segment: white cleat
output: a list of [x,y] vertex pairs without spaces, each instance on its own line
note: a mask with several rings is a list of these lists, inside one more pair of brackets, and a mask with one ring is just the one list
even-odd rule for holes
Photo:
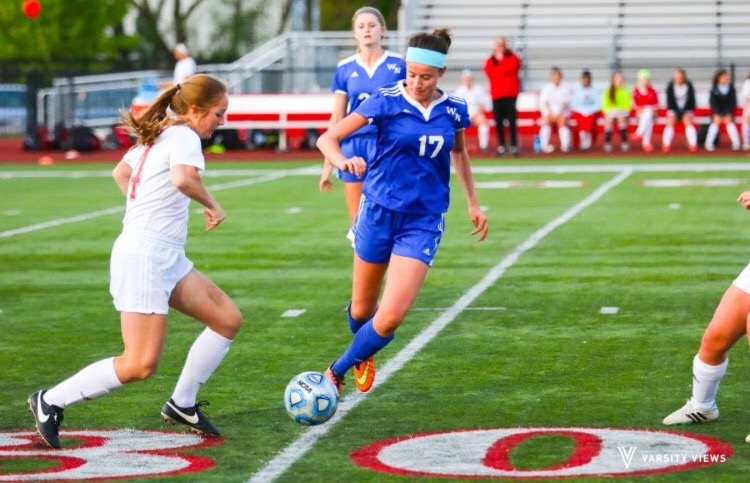
[[719,418],[719,411],[715,404],[712,408],[706,409],[702,409],[694,405],[690,398],[685,405],[665,418],[662,423],[665,425],[674,425],[691,424],[704,423],[714,421]]

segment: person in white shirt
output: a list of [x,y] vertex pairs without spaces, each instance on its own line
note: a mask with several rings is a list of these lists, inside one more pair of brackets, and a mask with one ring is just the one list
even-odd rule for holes
[[745,150],[750,150],[750,74],[744,81],[741,87],[740,96],[740,104],[742,107],[742,122],[741,126],[742,132],[742,148]]
[[206,326],[192,346],[172,396],[162,407],[162,419],[187,426],[191,431],[216,438],[219,433],[196,403],[198,391],[218,367],[242,325],[242,315],[234,302],[205,275],[194,268],[184,251],[191,199],[203,206],[207,220],[206,231],[214,230],[226,217],[223,209],[203,185],[200,176],[205,167],[200,139],[208,139],[223,122],[228,104],[227,87],[212,76],[198,74],[164,91],[137,119],[130,113],[122,121],[137,137],[137,143],[114,168],[113,178],[126,200],[123,228],[112,249],[110,264],[110,289],[116,310],[120,312],[120,321],[124,350],[120,356],[106,358],[92,364],[47,390],[40,390],[30,396],[28,401],[39,433],[47,445],[60,449],[59,429],[65,407],[103,396],[126,384],[147,379],[155,373],[161,359],[167,328],[168,313],[171,308],[197,320]]
[[197,65],[185,44],[179,42],[174,49],[174,56],[177,61],[174,68],[173,77],[173,84],[179,84],[183,82],[188,78],[197,73]]
[[466,100],[467,105],[470,118],[473,125],[477,126],[479,144],[481,152],[487,152],[489,148],[489,140],[490,128],[486,117],[484,113],[492,109],[491,99],[487,91],[479,85],[474,83],[473,73],[469,70],[463,70],[461,77],[462,84],[457,88],[454,94]]
[[541,125],[539,133],[541,148],[543,152],[550,153],[554,151],[554,147],[550,144],[550,140],[553,126],[557,128],[562,152],[569,152],[571,147],[571,135],[568,123],[570,112],[571,91],[567,84],[562,81],[563,75],[561,69],[553,66],[551,73],[551,81],[542,88],[539,96],[541,115]]
[[592,145],[597,126],[597,122],[601,116],[601,91],[592,85],[592,77],[590,71],[583,71],[580,85],[573,90],[570,106],[572,119],[576,121],[576,128],[578,132],[580,150],[585,151],[589,150]]

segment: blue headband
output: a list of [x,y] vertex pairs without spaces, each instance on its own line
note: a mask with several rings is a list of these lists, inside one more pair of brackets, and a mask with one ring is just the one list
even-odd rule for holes
[[408,47],[406,54],[406,62],[412,62],[421,64],[440,69],[445,67],[446,54],[445,54],[432,50],[415,47]]

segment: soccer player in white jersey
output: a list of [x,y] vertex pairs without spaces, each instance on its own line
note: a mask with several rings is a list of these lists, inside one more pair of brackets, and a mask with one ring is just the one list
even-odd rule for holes
[[[362,323],[348,349],[325,372],[341,393],[345,372],[367,360],[390,343],[418,295],[442,238],[445,214],[449,203],[451,163],[468,200],[469,217],[475,228],[472,232],[481,241],[487,236],[488,224],[474,191],[469,158],[465,144],[464,130],[470,123],[467,107],[463,99],[445,93],[437,88],[438,81],[445,73],[445,60],[451,40],[447,30],[439,29],[431,33],[419,33],[411,36],[406,54],[407,75],[405,81],[382,87],[355,111],[333,126],[319,138],[317,145],[327,159],[340,169],[360,175],[367,170],[359,211],[352,230],[355,251],[351,303],[351,316]],[[341,151],[340,142],[366,125],[376,125],[378,142],[376,158],[367,164],[360,156],[348,157]],[[356,389],[364,392],[370,389],[373,381],[355,378]]]
[[[699,349],[693,360],[692,369],[692,394],[685,405],[664,418],[663,425],[677,425],[710,422],[720,418],[716,398],[720,383],[727,371],[729,350],[750,330],[750,265],[747,265],[726,290],[717,307],[711,320],[702,337]],[[750,190],[740,194],[737,200],[745,210],[750,210]],[[745,440],[750,443],[750,434]]]
[[[362,7],[355,12],[352,19],[353,31],[358,44],[357,53],[344,59],[338,64],[332,85],[334,96],[334,107],[330,122],[332,126],[358,107],[379,87],[404,79],[406,75],[406,67],[401,55],[383,49],[382,40],[386,30],[385,19],[380,11],[372,7]],[[341,141],[341,148],[347,157],[359,156],[369,162],[376,156],[377,132],[374,126],[367,126]],[[343,185],[344,196],[350,222],[354,222],[357,214],[365,174],[360,176],[338,169],[338,176]],[[375,362],[372,358],[367,361],[354,367],[353,371],[356,378],[373,379],[375,372]],[[320,191],[330,191],[332,187],[330,177],[333,166],[328,160],[324,160],[324,165],[319,184]],[[367,319],[361,320],[352,318],[349,306],[346,307],[346,318],[353,335]]]
[[572,92],[568,85],[562,80],[563,76],[560,68],[553,66],[550,77],[550,81],[541,89],[539,97],[541,116],[541,123],[539,135],[542,152],[549,153],[554,152],[554,147],[550,144],[550,140],[553,126],[557,128],[562,152],[569,152],[571,148],[571,134],[568,124],[570,113],[570,104]]
[[185,425],[192,431],[209,436],[220,436],[196,402],[198,389],[211,376],[223,359],[242,324],[242,316],[235,303],[206,276],[194,268],[184,251],[191,199],[203,206],[207,220],[206,231],[215,229],[226,217],[223,209],[203,185],[200,176],[205,167],[200,139],[208,139],[223,122],[228,103],[227,89],[221,81],[206,75],[195,75],[163,92],[137,120],[130,114],[123,121],[137,137],[137,143],[114,168],[113,178],[127,200],[122,232],[114,243],[110,264],[110,289],[115,307],[119,311],[124,350],[121,355],[100,360],[47,390],[41,390],[31,395],[28,401],[40,435],[50,447],[60,448],[59,429],[64,409],[71,405],[103,396],[125,384],[147,379],[155,373],[161,359],[169,309],[173,308],[203,323],[206,327],[193,344],[171,398],[163,406],[161,416],[168,421]]
[[474,82],[474,77],[471,70],[463,70],[461,77],[461,85],[455,90],[454,94],[462,98],[466,101],[469,114],[472,125],[477,126],[479,146],[482,152],[488,152],[490,128],[484,112],[492,109],[491,99],[487,91],[482,87]]

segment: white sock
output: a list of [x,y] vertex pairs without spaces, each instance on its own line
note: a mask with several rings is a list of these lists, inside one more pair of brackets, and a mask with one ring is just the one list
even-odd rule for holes
[[478,127],[478,133],[479,143],[480,149],[484,150],[488,147],[489,143],[489,139],[490,129],[488,124],[484,124],[479,126]]
[[561,146],[561,150],[566,151],[570,150],[571,142],[571,134],[570,130],[567,126],[563,126],[559,128],[559,134]]
[[730,138],[732,145],[732,149],[738,149],[740,146],[740,139],[738,131],[736,126],[734,122],[729,122],[726,126],[727,133]]
[[669,125],[666,125],[663,132],[662,142],[663,146],[670,147],[674,136],[675,131],[673,126]]
[[585,131],[579,131],[579,145],[580,149],[585,150],[591,148],[592,141],[592,137],[590,133]]
[[114,367],[114,357],[96,362],[84,368],[74,375],[48,390],[44,395],[44,400],[49,404],[63,408],[82,401],[94,399],[105,395],[118,388],[124,386],[117,377]]
[[544,147],[548,145],[550,140],[551,134],[551,127],[546,125],[542,126],[541,126],[539,133],[540,141],[541,146]]
[[711,408],[715,406],[715,401],[720,382],[726,372],[728,364],[728,358],[722,363],[716,366],[709,365],[701,361],[697,354],[693,361],[693,374],[692,401],[703,409]]
[[653,111],[649,110],[645,110],[640,117],[639,121],[638,130],[642,137],[642,141],[643,145],[651,144],[651,140],[653,128]]
[[719,127],[716,123],[712,122],[709,126],[706,137],[705,146],[708,147],[713,147],[715,144],[715,138],[719,131]]
[[171,398],[178,407],[189,408],[195,406],[197,395],[201,385],[205,383],[214,372],[228,352],[232,341],[223,337],[207,327],[193,343],[182,371]]
[[694,125],[691,124],[685,127],[685,132],[686,136],[689,146],[693,147],[697,145],[697,131]]
[[750,145],[750,124],[746,123],[742,123],[742,141],[744,146]]

